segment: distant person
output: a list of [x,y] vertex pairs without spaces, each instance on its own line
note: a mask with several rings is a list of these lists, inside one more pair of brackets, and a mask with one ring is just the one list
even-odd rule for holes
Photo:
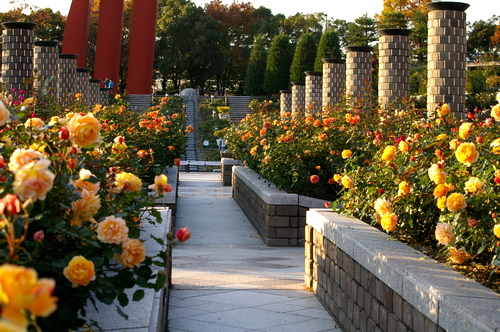
[[104,84],[104,88],[107,89],[108,89],[109,82],[110,82],[109,78],[106,77],[106,78],[103,83]]
[[113,79],[110,79],[108,83],[108,86],[107,87],[110,92],[112,90],[114,86],[114,82]]

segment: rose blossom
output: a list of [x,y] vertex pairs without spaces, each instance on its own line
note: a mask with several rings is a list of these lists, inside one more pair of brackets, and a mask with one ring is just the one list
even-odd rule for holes
[[433,194],[436,198],[440,198],[441,197],[446,196],[451,189],[451,186],[448,185],[444,183],[439,183],[435,188],[433,192]]
[[471,177],[470,179],[466,181],[464,185],[464,189],[466,193],[476,194],[480,194],[484,189],[484,182],[480,180],[476,177]]
[[74,180],[73,186],[78,189],[85,189],[92,192],[96,193],[98,192],[100,187],[100,183],[99,182],[95,183],[88,181],[93,175],[89,170],[85,169],[82,168],[79,172],[79,177],[80,178],[75,181]]
[[124,219],[115,217],[114,215],[106,217],[103,221],[98,223],[97,230],[97,236],[100,241],[104,243],[110,243],[119,244],[127,239],[129,230]]
[[115,259],[116,257],[117,261],[125,267],[132,268],[138,265],[144,261],[146,254],[146,250],[141,241],[137,239],[127,239],[122,242],[122,250],[123,250],[121,254],[116,254]]
[[394,159],[397,150],[395,146],[386,146],[382,154],[382,160],[387,161]]
[[36,130],[40,130],[45,124],[44,121],[39,118],[35,117],[33,118],[29,118],[25,123],[25,127],[30,127]]
[[43,154],[33,149],[17,148],[12,154],[9,161],[8,167],[11,172],[15,172],[25,165],[35,160],[43,157]]
[[493,230],[494,235],[498,238],[500,238],[500,224],[496,224],[498,225],[494,225]]
[[101,207],[101,203],[99,195],[95,194],[95,192],[83,189],[81,193],[81,198],[76,201],[71,203],[71,208],[73,215],[72,222],[71,220],[72,225],[81,225],[83,221],[87,221],[95,215]]
[[449,248],[450,256],[450,260],[455,263],[458,264],[462,264],[467,260],[468,256],[466,252],[463,248],[459,249],[454,248],[456,247],[451,247]]
[[353,185],[353,180],[348,176],[343,176],[341,181],[343,186],[348,189],[353,188],[354,184]]
[[94,266],[93,262],[88,260],[82,256],[74,256],[68,264],[63,271],[63,275],[72,283],[72,287],[84,286],[88,285],[91,281],[95,280],[95,273]]
[[86,147],[92,145],[101,141],[100,130],[101,130],[101,126],[99,122],[92,113],[90,113],[83,115],[79,113],[75,113],[67,125],[67,129],[69,130],[71,142],[81,147]]
[[452,193],[447,197],[446,204],[447,207],[450,212],[456,212],[463,209],[467,206],[466,202],[465,197],[463,194],[459,193]]
[[18,198],[16,195],[8,194],[6,195],[0,199],[0,213],[5,215],[12,216],[17,215],[20,211],[20,203]]
[[148,189],[155,190],[159,193],[170,192],[172,191],[172,187],[168,183],[168,178],[165,174],[161,174],[156,176],[155,175],[154,184],[148,186]]
[[352,151],[350,150],[343,150],[341,154],[341,155],[343,159],[347,159],[351,158],[352,154]]
[[440,244],[447,245],[453,243],[455,240],[454,227],[451,225],[444,223],[438,223],[436,227],[435,234],[436,239]]
[[442,211],[446,208],[446,204],[447,198],[446,196],[442,196],[437,199],[437,203],[436,204],[438,208]]
[[473,128],[473,124],[469,122],[465,122],[461,124],[459,128],[459,138],[464,139],[466,139],[470,137],[471,132]]
[[387,213],[392,213],[392,204],[388,201],[387,200],[382,198],[378,198],[375,202],[374,204],[374,208],[376,212],[380,215],[383,215]]
[[398,186],[398,196],[405,195],[409,194],[411,192],[412,188],[410,184],[406,181],[401,181]]
[[465,164],[463,165],[469,166],[473,163],[477,161],[479,156],[479,152],[476,149],[474,144],[472,143],[462,143],[461,145],[456,148],[455,155],[456,157],[459,162]]
[[428,171],[429,178],[436,184],[439,184],[444,183],[445,180],[447,175],[442,169],[442,165],[440,164],[432,164]]
[[120,172],[122,173],[117,174],[114,185],[120,190],[122,190],[130,192],[135,191],[139,191],[141,190],[142,182],[138,177],[131,173],[124,172]]
[[397,225],[397,221],[398,219],[396,214],[394,213],[386,213],[382,215],[380,222],[383,229],[388,232],[393,231],[396,229]]
[[0,99],[0,126],[4,126],[8,121],[10,118],[10,113],[9,111],[3,102]]
[[47,192],[52,189],[55,176],[48,168],[50,164],[50,160],[42,158],[44,159],[35,160],[24,166],[15,173],[15,179],[12,185],[14,193],[18,195],[22,202],[30,198],[34,201],[39,200],[45,200]]

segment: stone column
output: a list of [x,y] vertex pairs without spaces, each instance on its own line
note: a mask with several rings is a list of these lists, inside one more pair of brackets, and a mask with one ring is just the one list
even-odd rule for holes
[[392,107],[401,108],[403,99],[410,96],[410,40],[409,36],[412,31],[407,29],[383,29],[379,31],[379,66],[378,89],[379,103],[384,108]]
[[89,88],[90,102],[88,102],[92,105],[98,104],[102,104],[100,97],[100,79],[96,79],[92,78],[90,79],[89,80]]
[[305,84],[305,102],[306,114],[320,113],[323,109],[322,104],[322,91],[323,73],[315,71],[306,71]]
[[299,81],[293,81],[295,82],[291,82],[292,86],[292,116],[296,116],[298,112],[302,112],[304,111],[305,103],[305,82]]
[[292,111],[292,91],[290,90],[280,90],[280,113],[282,117],[285,113],[291,113]]
[[58,67],[58,49],[59,41],[36,41],[34,49],[33,69],[34,77],[34,88],[45,93],[48,91],[55,91],[56,87]]
[[37,23],[25,22],[5,22],[1,24],[4,29],[2,35],[2,69],[1,82],[5,84],[5,88],[9,91],[13,89],[22,90],[26,91],[24,95],[26,97],[31,95],[32,84],[34,47],[34,33],[33,29]]
[[323,75],[322,96],[322,100],[323,106],[332,107],[340,103],[345,93],[345,89],[346,85],[345,81],[346,77],[346,60],[344,59],[324,58],[326,59],[322,59],[323,63]]
[[76,68],[76,77],[77,85],[75,90],[83,95],[83,101],[88,102],[86,103],[90,104],[90,81],[89,83],[90,75],[90,69],[88,68]]
[[58,74],[57,83],[57,96],[60,101],[64,106],[68,101],[68,95],[74,94],[79,92],[76,85],[76,60],[78,56],[77,54],[59,54]]
[[357,106],[366,106],[371,105],[372,95],[372,53],[373,47],[365,46],[349,46],[345,48],[347,52],[346,63],[346,93],[353,103]]
[[469,6],[469,4],[458,2],[442,1],[425,4],[428,10],[428,67],[427,71],[428,75],[427,86],[427,109],[429,117],[433,117],[436,109],[442,103],[447,103],[450,107],[453,113],[460,119],[466,115],[465,98],[466,70],[466,16],[465,11]]

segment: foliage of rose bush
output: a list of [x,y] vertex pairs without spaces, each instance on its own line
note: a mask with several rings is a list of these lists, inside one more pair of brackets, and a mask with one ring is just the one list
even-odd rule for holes
[[[145,222],[155,225],[162,221],[159,213],[154,207],[157,195],[171,189],[164,174],[158,175],[182,153],[186,139],[185,115],[178,100],[164,100],[144,114],[129,111],[120,96],[112,107],[90,106],[82,102],[80,94],[75,95],[74,103],[64,108],[35,98],[25,98],[21,90],[0,95],[0,324],[1,328],[24,331],[30,328],[47,331],[66,331],[93,324],[85,320],[85,306],[97,301],[116,306],[118,311],[123,314],[120,308],[143,297],[145,288],[161,289],[166,277],[162,269],[166,263],[166,250],[154,255],[147,253],[141,236]],[[141,287],[129,298],[124,291],[135,286]],[[166,244],[166,238],[151,237],[160,244]]]
[[[437,241],[453,262],[462,263],[480,256],[489,259],[492,265],[500,266],[500,219],[498,210],[500,199],[500,92],[497,105],[493,105],[489,117],[485,118],[478,111],[469,113],[464,120],[458,121],[446,104],[439,108],[434,119],[428,119],[425,112],[409,105],[400,110],[358,109],[347,106],[326,109],[319,114],[308,116],[300,115],[294,118],[289,114],[254,113],[239,124],[227,130],[225,135],[228,145],[235,157],[242,160],[263,177],[285,190],[325,199],[338,212],[356,217],[374,225],[378,225],[388,232],[408,236],[418,241]],[[444,229],[452,241],[440,242]]]

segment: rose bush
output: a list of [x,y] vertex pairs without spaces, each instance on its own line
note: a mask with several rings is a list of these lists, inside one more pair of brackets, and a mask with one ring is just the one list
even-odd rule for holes
[[[387,110],[375,109],[361,110],[347,106],[326,109],[319,114],[307,116],[300,114],[296,116],[256,112],[226,131],[225,137],[234,157],[243,161],[262,176],[282,189],[331,201],[334,210],[379,226],[387,232],[408,237],[421,242],[441,243],[443,249],[455,264],[482,258],[498,269],[500,265],[500,248],[498,207],[500,202],[500,126],[499,122],[500,92],[497,105],[492,105],[491,117],[484,118],[479,110],[469,113],[465,119],[457,120],[446,103],[437,110],[435,119],[428,119],[423,111],[407,105],[400,110]],[[440,241],[442,225],[446,225],[449,241]]]
[[[147,253],[143,243],[143,222],[154,224],[162,222],[160,214],[154,207],[157,194],[171,190],[165,174],[158,175],[181,155],[185,145],[187,128],[181,102],[177,99],[164,99],[145,113],[128,111],[126,102],[118,96],[115,104],[109,107],[85,105],[78,93],[74,98],[74,103],[64,108],[47,101],[46,97],[24,98],[22,91],[11,91],[0,96],[0,329],[25,331],[28,327],[49,331],[67,331],[93,325],[86,320],[85,307],[97,301],[116,305],[118,311],[131,300],[138,301],[144,296],[144,288],[161,289],[166,279],[164,272],[153,266],[165,267],[167,257],[166,250],[153,255]],[[129,298],[123,290],[136,286],[141,287]],[[167,238],[151,237],[160,244],[166,245]]]

